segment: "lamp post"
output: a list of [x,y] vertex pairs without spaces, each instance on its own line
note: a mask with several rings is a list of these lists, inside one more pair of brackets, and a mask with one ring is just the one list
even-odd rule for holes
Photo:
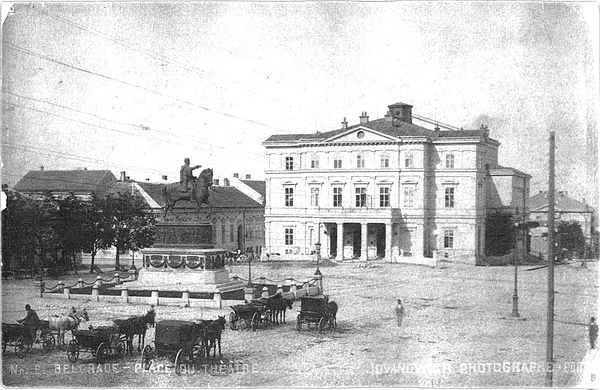
[[252,287],[251,274],[251,266],[252,258],[250,257],[248,257],[248,267],[249,265],[248,272],[248,287]]
[[320,252],[321,248],[321,244],[320,241],[316,243],[315,244],[316,258],[317,264],[317,268],[315,272],[315,275],[321,275],[320,268],[319,269],[320,263],[320,259],[321,255]]

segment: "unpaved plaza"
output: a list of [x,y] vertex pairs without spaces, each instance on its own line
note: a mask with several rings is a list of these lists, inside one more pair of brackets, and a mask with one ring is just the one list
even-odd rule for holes
[[[319,334],[315,329],[296,331],[295,324],[299,303],[287,315],[287,324],[253,331],[225,329],[222,341],[223,357],[203,365],[185,367],[188,371],[177,377],[168,358],[157,359],[150,372],[141,371],[139,354],[119,360],[109,360],[103,365],[96,365],[89,354],[81,353],[78,363],[70,364],[64,351],[43,352],[39,344],[22,360],[17,358],[12,347],[3,356],[3,384],[9,386],[123,386],[127,387],[234,386],[286,387],[291,386],[384,386],[491,387],[500,386],[539,387],[544,385],[546,335],[546,269],[527,271],[530,267],[519,267],[519,310],[525,321],[508,320],[512,309],[513,267],[478,267],[450,262],[438,269],[411,265],[375,263],[372,268],[360,268],[355,263],[322,268],[325,292],[339,304],[338,330]],[[598,263],[588,263],[588,268],[571,265],[555,267],[555,386],[575,386],[579,381],[582,368],[580,363],[588,348],[586,323],[597,310]],[[121,305],[112,303],[40,298],[31,280],[13,281],[3,281],[2,322],[13,322],[24,316],[23,304],[30,303],[43,320],[50,313],[64,313],[71,305],[86,306],[92,325],[110,324],[112,319],[145,312],[147,305]],[[314,273],[314,265],[253,264],[252,274],[278,280],[289,276],[304,281]],[[158,306],[157,320],[214,318],[230,309],[206,311],[196,308]],[[402,298],[406,311],[402,328],[397,328],[393,309],[396,298]],[[231,273],[247,277],[247,266],[232,266]],[[149,329],[146,340],[153,341],[155,329]]]

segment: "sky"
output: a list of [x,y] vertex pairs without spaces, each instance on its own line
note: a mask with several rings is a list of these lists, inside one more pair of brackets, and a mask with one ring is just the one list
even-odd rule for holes
[[110,169],[117,177],[122,170],[134,180],[160,181],[163,174],[175,182],[184,158],[213,169],[217,178],[237,173],[264,179],[265,151],[261,143],[272,134],[326,131],[339,128],[344,116],[351,125],[359,122],[359,114],[366,110],[372,120],[385,116],[388,105],[400,101],[412,104],[414,113],[467,129],[488,125],[491,137],[500,142],[499,163],[531,174],[531,195],[548,188],[548,132],[556,131],[556,187],[578,200],[584,198],[597,209],[598,195],[598,9],[594,2],[351,2],[43,3],[3,3],[2,58],[2,183],[13,185],[30,169]]

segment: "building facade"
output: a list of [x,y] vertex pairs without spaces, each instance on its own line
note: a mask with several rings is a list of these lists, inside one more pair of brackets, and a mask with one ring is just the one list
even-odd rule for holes
[[[475,262],[485,253],[485,219],[492,193],[500,191],[498,205],[514,202],[513,186],[497,188],[497,182],[501,176],[493,176],[490,172],[498,168],[498,142],[490,138],[487,128],[476,130],[441,130],[437,125],[434,130],[413,124],[412,105],[397,103],[389,106],[384,118],[371,121],[364,112],[356,125],[348,126],[344,118],[341,129],[309,134],[284,134],[271,136],[264,142],[268,163],[266,172],[265,243],[267,252],[280,254],[290,259],[309,259],[313,257],[316,242],[321,242],[321,255],[338,260],[383,258],[391,262],[440,255],[447,257],[463,257]],[[515,170],[510,177],[522,176],[521,189],[528,194],[529,176]]]

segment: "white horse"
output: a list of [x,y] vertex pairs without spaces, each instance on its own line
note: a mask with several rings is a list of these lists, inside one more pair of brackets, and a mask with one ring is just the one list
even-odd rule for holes
[[68,315],[63,315],[61,316],[55,315],[49,319],[50,330],[54,330],[58,331],[58,335],[57,344],[60,346],[65,346],[64,337],[65,332],[70,330],[77,329],[82,321],[89,321],[89,317],[87,312],[85,308],[81,311],[81,316],[78,315],[74,308],[72,313]]

